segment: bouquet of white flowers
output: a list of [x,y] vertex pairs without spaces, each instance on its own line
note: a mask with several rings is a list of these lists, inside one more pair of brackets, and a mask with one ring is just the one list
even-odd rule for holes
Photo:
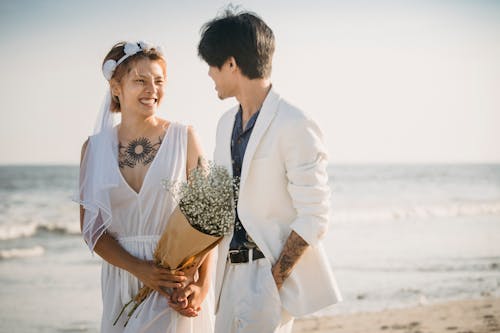
[[[190,173],[187,181],[175,182],[164,180],[163,184],[166,190],[172,193],[178,205],[170,217],[166,227],[159,241],[154,254],[154,260],[157,265],[175,271],[182,270],[188,275],[192,275],[199,268],[209,251],[217,245],[224,236],[229,233],[234,226],[235,214],[235,196],[236,186],[233,179],[226,169],[211,162],[205,162],[200,159],[197,168]],[[139,306],[153,290],[144,285],[135,297],[123,307],[115,322],[116,323],[126,308],[133,302],[133,307],[128,313],[129,318]]]

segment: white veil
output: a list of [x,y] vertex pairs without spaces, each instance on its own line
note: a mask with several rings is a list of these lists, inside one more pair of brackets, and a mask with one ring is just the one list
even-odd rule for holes
[[109,89],[102,104],[100,112],[96,121],[93,135],[89,137],[80,167],[79,188],[79,194],[75,201],[79,202],[85,209],[82,231],[83,237],[92,252],[97,241],[111,223],[111,213],[110,190],[118,185],[120,180],[117,160],[118,152],[118,144],[116,132],[114,126],[113,114],[110,109],[111,99],[111,94]]
[[[111,224],[112,218],[110,195],[111,189],[119,185],[120,178],[117,159],[118,155],[118,140],[115,125],[119,121],[114,119],[114,114],[119,118],[120,113],[112,113],[110,109],[111,103],[111,91],[108,89],[95,124],[93,135],[89,137],[80,167],[79,191],[74,200],[85,208],[82,230],[83,236],[91,251],[100,237]],[[128,42],[123,45],[124,54],[119,60],[108,59],[103,65],[102,69],[104,77],[109,81],[112,77],[115,70],[123,61],[139,52],[146,51],[153,48],[162,53],[161,47],[152,45],[142,41]]]

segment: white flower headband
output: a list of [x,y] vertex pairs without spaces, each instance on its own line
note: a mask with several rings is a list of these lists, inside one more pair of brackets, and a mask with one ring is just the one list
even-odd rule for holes
[[129,57],[139,52],[143,51],[147,51],[153,48],[160,53],[162,53],[161,47],[157,46],[153,46],[147,43],[142,41],[135,42],[137,43],[127,42],[124,46],[124,51],[125,55],[121,57],[118,61],[111,59],[107,60],[103,65],[102,70],[104,77],[109,81],[112,77],[116,67],[124,61]]

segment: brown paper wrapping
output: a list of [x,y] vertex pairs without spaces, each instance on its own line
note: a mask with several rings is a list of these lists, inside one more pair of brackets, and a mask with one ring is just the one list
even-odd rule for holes
[[[154,252],[154,257],[155,263],[165,268],[172,270],[183,270],[187,276],[192,282],[197,270],[206,257],[209,251],[215,247],[224,237],[211,236],[203,233],[193,228],[178,206],[177,206],[170,217]],[[128,314],[129,318],[144,300],[153,290],[147,286],[143,286],[130,302],[125,304],[115,321],[113,325],[115,325],[121,315],[131,302],[134,302],[132,309]],[[169,292],[169,290],[164,291]]]
[[164,267],[172,270],[187,269],[192,265],[202,260],[207,252],[217,245],[222,238],[205,234],[193,228],[178,206],[171,215],[164,231],[158,243],[154,256],[158,263]]

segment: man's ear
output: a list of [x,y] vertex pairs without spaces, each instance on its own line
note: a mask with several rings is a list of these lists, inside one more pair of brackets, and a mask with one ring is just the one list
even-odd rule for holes
[[231,71],[232,71],[236,70],[238,66],[237,65],[235,58],[232,56],[228,58],[225,63]]

